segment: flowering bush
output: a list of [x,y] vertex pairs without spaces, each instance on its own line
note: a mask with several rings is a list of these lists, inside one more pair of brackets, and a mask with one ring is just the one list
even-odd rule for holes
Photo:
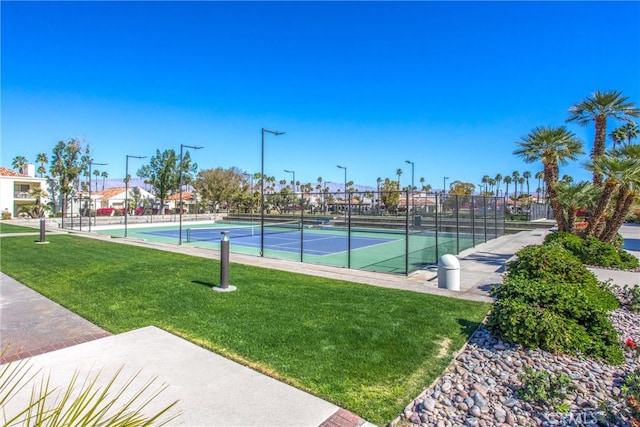
[[[622,396],[627,402],[632,417],[631,422],[631,426],[640,426],[640,367],[634,371],[628,374],[622,387],[621,388]],[[638,347],[636,343],[633,339],[627,339],[627,345],[631,345],[634,349]]]
[[100,208],[96,209],[96,215],[99,216],[112,216],[115,210],[116,209],[110,208]]

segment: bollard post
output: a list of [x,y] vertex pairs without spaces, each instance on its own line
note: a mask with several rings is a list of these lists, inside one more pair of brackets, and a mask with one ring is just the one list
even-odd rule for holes
[[228,292],[235,291],[237,287],[229,285],[229,244],[230,246],[229,237],[229,231],[221,231],[220,254],[220,282],[219,286],[213,286],[212,290],[219,292]]
[[450,290],[459,291],[460,289],[460,264],[458,259],[454,255],[444,254],[438,261],[438,287]]
[[45,234],[46,233],[45,230],[46,223],[45,222],[45,218],[40,218],[40,224],[39,222],[40,228],[40,241],[41,243],[46,241]]
[[229,231],[223,231],[221,240],[221,248],[220,271],[220,287],[226,290],[229,286]]
[[35,243],[38,244],[46,244],[50,242],[47,242],[45,237],[46,234],[45,229],[46,231],[46,222],[45,218],[40,218],[40,223],[39,221],[40,229],[40,240]]

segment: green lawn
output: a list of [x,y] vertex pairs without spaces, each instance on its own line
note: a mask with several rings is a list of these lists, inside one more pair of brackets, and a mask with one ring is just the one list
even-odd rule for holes
[[16,225],[12,224],[2,221],[0,221],[0,233],[14,233],[35,232],[39,232],[39,225],[35,228]]
[[230,270],[231,283],[239,289],[230,293],[211,292],[210,287],[219,282],[219,262],[212,260],[68,235],[49,235],[49,245],[35,245],[32,237],[8,237],[0,241],[1,270],[108,331],[119,333],[149,325],[155,325],[334,403],[378,424],[385,424],[401,413],[402,409],[440,374],[489,311],[489,305],[485,304],[352,283],[234,264]]

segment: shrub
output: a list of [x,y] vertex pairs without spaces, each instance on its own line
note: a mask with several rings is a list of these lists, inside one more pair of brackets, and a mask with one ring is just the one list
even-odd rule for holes
[[588,236],[583,239],[570,233],[562,232],[549,234],[545,239],[545,245],[555,244],[560,245],[578,257],[582,263],[595,266],[610,267],[625,269],[633,269],[638,267],[639,263],[637,258],[623,249],[622,248],[624,240],[619,234],[613,243],[609,243],[603,242],[592,236]]
[[640,425],[640,368],[638,368],[634,371],[630,372],[627,376],[623,385],[621,388],[621,395],[627,402],[631,413],[632,421],[632,425]]
[[7,220],[11,219],[11,213],[7,211],[2,211],[2,220]]
[[564,402],[568,393],[574,391],[575,388],[570,377],[564,373],[556,374],[552,372],[542,371],[536,372],[530,366],[525,366],[524,371],[518,375],[523,384],[522,388],[518,392],[523,399],[530,402],[538,403],[545,406],[549,406],[553,409],[562,412],[566,412],[571,408]]
[[99,216],[112,216],[114,212],[115,209],[111,208],[100,208],[96,209],[96,215]]
[[518,259],[509,264],[503,285],[494,289],[491,293],[496,299],[487,324],[492,333],[506,341],[557,353],[581,354],[601,359],[613,364],[624,362],[617,333],[607,316],[608,312],[619,307],[619,302],[613,293],[601,284],[597,280],[576,257],[560,246],[553,244],[525,248],[517,253]]

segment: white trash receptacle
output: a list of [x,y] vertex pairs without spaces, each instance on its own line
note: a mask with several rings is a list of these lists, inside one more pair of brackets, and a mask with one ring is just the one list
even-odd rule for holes
[[454,255],[447,254],[440,257],[438,261],[438,287],[441,288],[458,291],[460,290],[460,265],[459,261]]

